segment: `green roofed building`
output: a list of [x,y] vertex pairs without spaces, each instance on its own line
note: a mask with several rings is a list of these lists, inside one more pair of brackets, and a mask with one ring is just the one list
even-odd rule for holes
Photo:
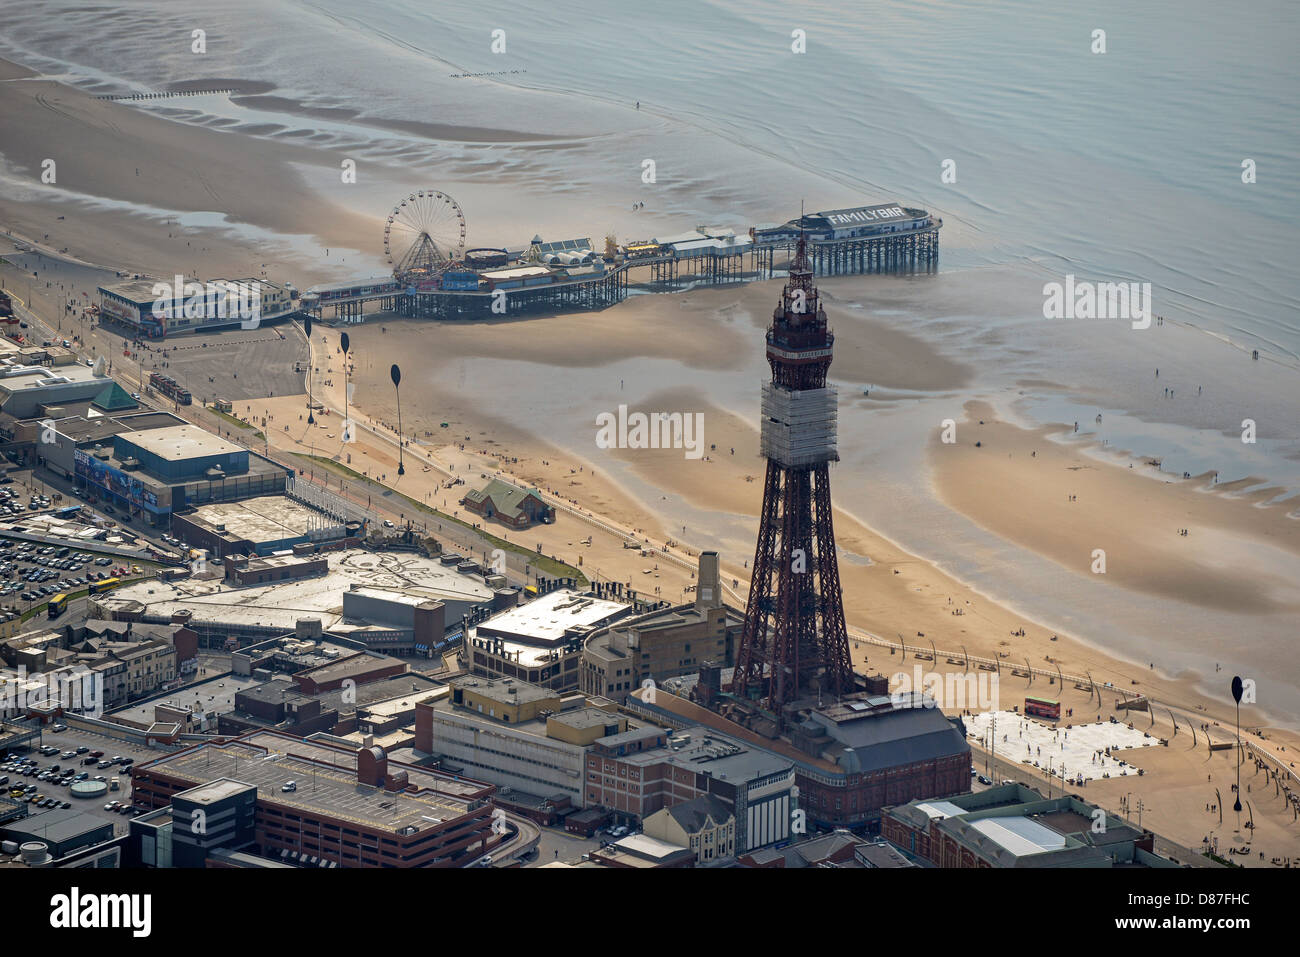
[[495,520],[512,528],[525,528],[537,522],[548,523],[554,521],[554,509],[545,503],[538,489],[522,488],[494,478],[484,489],[468,492],[460,502],[466,509],[485,518]]

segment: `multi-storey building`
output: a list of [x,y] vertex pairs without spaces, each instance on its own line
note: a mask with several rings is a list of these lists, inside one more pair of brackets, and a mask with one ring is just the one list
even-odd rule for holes
[[694,602],[661,609],[621,621],[592,633],[585,641],[581,655],[580,688],[584,693],[622,702],[631,691],[650,681],[661,683],[668,678],[697,673],[704,662],[726,667],[733,659],[735,643],[743,627],[743,614],[723,603],[717,552],[702,552]]
[[[149,808],[168,807],[181,792],[220,781],[232,782],[229,792],[221,791],[218,797],[237,797],[238,784],[254,788],[253,842],[260,855],[323,862],[345,867],[463,867],[503,838],[493,830],[492,785],[390,760],[380,747],[349,748],[320,738],[302,739],[270,731],[260,731],[225,742],[205,742],[134,767],[132,774],[134,803]],[[232,826],[232,840],[240,840],[241,829]],[[173,835],[173,855],[179,852]]]
[[794,762],[775,753],[702,727],[692,727],[676,734],[647,727],[596,740],[587,756],[585,782],[585,805],[609,808],[618,819],[633,823],[641,822],[657,811],[685,803],[703,795],[712,795],[730,810],[736,821],[735,846],[742,852],[790,837],[796,807]]

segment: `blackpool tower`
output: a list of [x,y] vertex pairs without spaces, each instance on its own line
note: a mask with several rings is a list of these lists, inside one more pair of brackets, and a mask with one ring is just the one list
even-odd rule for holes
[[855,690],[845,623],[834,538],[828,464],[839,459],[836,447],[836,391],[826,385],[834,338],[827,325],[801,233],[782,298],[765,337],[772,381],[763,384],[761,450],[768,463],[748,604],[730,692],[737,698],[754,702],[780,721],[785,705],[803,699],[841,696]]

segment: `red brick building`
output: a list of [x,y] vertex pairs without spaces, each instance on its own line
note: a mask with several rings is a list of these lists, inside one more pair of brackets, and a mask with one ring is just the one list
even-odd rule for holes
[[799,792],[799,808],[806,813],[808,827],[879,829],[883,807],[921,798],[936,798],[970,792],[970,751],[960,719],[950,719],[920,695],[896,699],[884,695],[856,694],[831,704],[797,710],[789,715],[789,729],[783,737],[767,737],[696,704],[657,688],[653,704],[641,700],[641,692],[628,699],[627,709],[648,719],[663,718],[680,727],[698,722],[737,739],[757,745],[793,760]]
[[407,664],[401,660],[377,654],[358,652],[358,653],[318,667],[302,671],[291,676],[303,694],[312,695],[342,687],[346,680],[358,685],[405,673],[408,669]]
[[466,509],[474,513],[516,529],[526,528],[537,522],[548,523],[554,520],[554,509],[545,503],[538,490],[522,488],[494,478],[485,488],[468,492],[460,502]]
[[883,836],[906,853],[942,868],[1091,867],[1176,867],[1177,863],[1154,853],[1154,835],[1073,795],[1046,798],[1031,788],[1013,783],[944,800],[914,801],[886,810],[882,827]]
[[134,767],[132,774],[134,804],[153,809],[168,806],[174,794],[223,778],[257,787],[254,817],[255,842],[263,857],[292,852],[347,867],[459,867],[482,855],[503,838],[493,832],[493,786],[389,760],[380,748],[351,749],[319,741],[308,741],[276,732],[261,731],[223,742],[206,742]]

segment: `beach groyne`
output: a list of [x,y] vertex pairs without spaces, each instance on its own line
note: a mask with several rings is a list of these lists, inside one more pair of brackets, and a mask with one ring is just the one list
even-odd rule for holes
[[241,92],[233,88],[214,88],[193,90],[145,92],[131,94],[107,95],[100,95],[95,98],[99,100],[117,102],[129,102],[158,99],[165,99],[216,94],[232,95]]

